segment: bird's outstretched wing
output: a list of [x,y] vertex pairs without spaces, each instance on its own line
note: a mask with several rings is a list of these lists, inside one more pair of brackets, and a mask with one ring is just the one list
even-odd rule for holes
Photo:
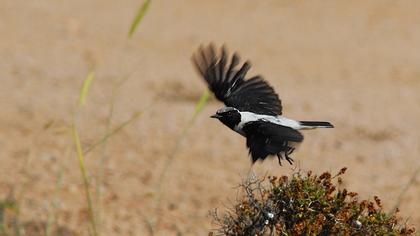
[[225,103],[226,106],[234,107],[240,111],[247,111],[259,114],[272,115],[281,115],[282,111],[282,107],[281,102],[274,90],[261,76],[255,76],[248,79],[244,79],[251,66],[249,62],[245,62],[240,68],[238,66],[240,63],[239,57],[235,52],[231,58],[227,53],[225,47],[222,47],[219,54],[211,44],[207,47],[200,47],[196,53],[192,57],[193,62],[198,71],[208,84],[209,89],[214,93],[217,99]]
[[243,128],[247,139],[246,143],[252,158],[253,163],[260,159],[263,160],[269,155],[275,155],[280,152],[284,151],[288,152],[288,142],[303,142],[303,135],[299,132],[289,127],[284,126],[276,124],[267,121],[261,120],[257,120],[259,121],[250,122],[246,124]]

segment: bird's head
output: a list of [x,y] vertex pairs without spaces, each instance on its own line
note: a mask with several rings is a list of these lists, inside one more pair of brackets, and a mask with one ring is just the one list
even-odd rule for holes
[[241,116],[240,112],[236,109],[232,107],[225,107],[220,109],[215,113],[217,114],[212,115],[211,118],[216,118],[220,120],[221,122],[227,126],[232,129],[238,124],[239,124],[241,120]]

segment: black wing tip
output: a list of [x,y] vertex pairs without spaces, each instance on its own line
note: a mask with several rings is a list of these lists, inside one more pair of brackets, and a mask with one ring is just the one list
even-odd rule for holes
[[[194,54],[193,52],[193,57],[197,54],[206,55],[204,56],[213,55],[211,54],[215,55],[216,54],[211,52],[217,52],[216,48],[217,48],[213,42],[211,42],[206,45],[204,44],[200,44],[195,52]],[[221,50],[226,50],[224,44],[221,48]]]
[[217,56],[216,48],[213,42],[211,42],[207,45],[200,44],[197,49],[191,56],[191,62],[192,60],[194,66],[203,77],[205,75],[206,69],[216,63],[218,55]]
[[[217,63],[220,59],[224,58],[226,59],[230,57],[227,49],[226,44],[223,43],[220,47],[215,46],[215,42],[211,42],[206,45],[207,44],[200,44],[195,52],[192,54],[191,59],[193,62],[194,66],[197,66],[197,64],[205,64],[202,66],[210,66],[213,64]],[[238,65],[240,61],[240,57],[238,53],[237,52],[233,52],[233,53],[230,60],[231,60],[231,69],[232,69]],[[241,66],[249,69],[251,66],[251,62],[247,61]]]
[[246,61],[245,61],[242,67],[246,69],[247,72],[252,66],[252,63],[248,60]]

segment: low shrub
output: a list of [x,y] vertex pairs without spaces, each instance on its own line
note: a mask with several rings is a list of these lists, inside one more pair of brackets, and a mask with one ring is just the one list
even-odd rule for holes
[[373,200],[359,200],[358,194],[341,187],[342,176],[347,169],[343,168],[333,177],[328,171],[318,176],[309,172],[305,174],[297,172],[290,176],[272,177],[261,179],[248,180],[240,185],[244,193],[231,208],[221,215],[215,210],[213,214],[214,220],[219,227],[208,235],[234,235],[414,235],[415,230],[400,222],[395,213],[385,213],[382,208],[381,200],[375,196]]

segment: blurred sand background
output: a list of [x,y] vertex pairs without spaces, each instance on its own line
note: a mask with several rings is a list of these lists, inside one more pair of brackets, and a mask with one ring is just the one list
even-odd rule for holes
[[[96,76],[85,108],[81,112],[81,137],[85,148],[104,136],[113,86],[121,78],[130,76],[119,91],[111,124],[113,128],[138,111],[146,111],[138,120],[110,139],[106,149],[98,148],[86,157],[91,177],[98,174],[101,156],[107,155],[102,212],[102,231],[104,235],[148,235],[148,228],[145,219],[155,219],[159,213],[161,221],[156,235],[205,235],[212,226],[208,211],[217,207],[222,209],[236,197],[236,187],[248,171],[250,164],[244,139],[209,117],[221,104],[212,99],[190,130],[167,174],[163,186],[162,210],[158,213],[154,210],[156,196],[154,192],[162,169],[205,86],[191,66],[190,57],[199,44],[213,42],[226,45],[254,64],[250,74],[261,74],[273,85],[283,101],[285,115],[292,118],[328,120],[335,124],[335,129],[306,131],[304,143],[294,155],[297,165],[279,167],[275,158],[253,166],[258,175],[274,175],[289,174],[294,167],[319,173],[328,170],[336,173],[341,167],[348,167],[344,185],[349,189],[359,192],[363,198],[381,197],[387,211],[394,205],[400,192],[420,163],[420,29],[420,1],[297,1],[285,0],[255,1],[180,1],[153,1],[146,16],[133,37],[127,40],[128,28],[142,1],[102,1],[2,0],[0,4],[0,109],[0,200],[14,195],[21,200],[20,219],[27,235],[41,235],[51,212],[55,212],[62,235],[87,235],[88,227],[85,196],[71,137],[64,129],[69,126],[82,81],[92,67]],[[420,228],[420,188],[419,177],[402,198],[400,215]],[[62,182],[57,191],[57,178],[62,171]]]

